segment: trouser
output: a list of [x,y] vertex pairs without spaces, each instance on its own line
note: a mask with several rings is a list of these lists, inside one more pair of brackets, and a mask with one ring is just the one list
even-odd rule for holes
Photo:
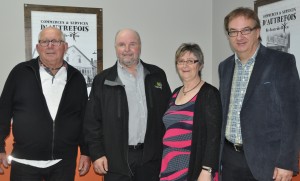
[[105,175],[104,176],[104,180],[107,181],[159,181],[159,176],[161,160],[157,160],[142,164],[143,149],[139,149],[135,150],[133,149],[129,149],[128,154],[128,160],[130,169],[132,173],[131,176],[121,174],[117,173],[113,173],[109,172]]
[[237,151],[232,145],[225,141],[223,150],[222,159],[222,171],[221,175],[222,181],[257,181],[253,176],[247,163],[243,150]]
[[11,167],[11,171],[10,180],[13,181],[74,181],[76,165],[76,161],[75,159],[73,160],[62,160],[56,164],[52,166],[45,168],[39,168],[23,164],[13,161],[12,160]]

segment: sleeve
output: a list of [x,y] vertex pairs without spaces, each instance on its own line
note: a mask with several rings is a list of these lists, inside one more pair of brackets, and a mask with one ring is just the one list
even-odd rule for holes
[[221,101],[219,91],[216,89],[214,89],[208,93],[206,98],[205,105],[205,110],[203,111],[207,129],[206,130],[206,139],[207,137],[206,143],[206,147],[204,152],[203,165],[207,166],[212,167],[214,172],[218,170],[219,153],[220,145],[222,117],[221,105]]
[[289,170],[293,170],[295,172],[299,172],[298,163],[298,159],[300,140],[299,142],[300,136],[299,134],[300,130],[300,85],[299,76],[296,65],[295,57],[293,55],[289,58],[285,59],[281,65],[278,65],[279,69],[278,74],[278,82],[276,83],[278,99],[278,103],[280,106],[280,113],[282,121],[281,128],[281,138],[280,151],[277,159],[276,166],[277,167]]
[[105,155],[104,142],[102,126],[102,108],[100,103],[101,101],[101,92],[100,87],[102,86],[98,84],[101,83],[95,79],[94,79],[92,87],[87,103],[85,115],[84,125],[84,129],[85,139],[88,145],[91,159],[94,161],[101,157]]
[[[82,81],[81,81],[83,85],[80,87],[82,87],[82,91],[84,95],[83,94],[82,107],[81,114],[80,118],[81,118],[83,125],[84,123],[84,118],[86,109],[87,95],[87,90],[84,78],[82,76]],[[89,152],[87,142],[85,141],[83,127],[82,125],[82,130],[79,140],[80,138],[79,143],[80,151],[81,155],[89,156],[90,155]]]
[[0,153],[5,153],[5,140],[9,134],[10,132],[11,121],[13,114],[13,100],[15,89],[15,76],[16,69],[14,68],[9,75],[4,86],[0,99]]

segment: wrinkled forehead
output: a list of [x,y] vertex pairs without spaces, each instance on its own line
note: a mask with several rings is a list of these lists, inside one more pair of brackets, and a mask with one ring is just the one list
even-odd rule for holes
[[62,35],[60,31],[56,29],[52,28],[48,28],[43,30],[42,30],[40,34],[39,39],[53,39],[60,40],[62,37]]

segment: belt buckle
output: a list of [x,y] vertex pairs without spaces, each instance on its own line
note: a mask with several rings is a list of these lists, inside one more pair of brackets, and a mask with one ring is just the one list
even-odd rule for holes
[[128,145],[132,148],[130,149],[137,150],[144,148],[143,147],[143,143],[139,143],[135,145]]
[[240,152],[241,152],[240,147],[242,145],[238,144],[233,144],[235,151]]

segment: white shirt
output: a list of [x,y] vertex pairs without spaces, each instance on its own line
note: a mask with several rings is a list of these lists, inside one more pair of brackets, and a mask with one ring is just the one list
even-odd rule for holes
[[[67,70],[65,66],[62,66],[54,76],[50,75],[45,69],[43,66],[40,66],[40,75],[43,92],[44,95],[46,100],[49,111],[54,122],[60,102],[64,88],[66,84],[67,76]],[[49,167],[58,163],[62,159],[50,160],[43,161],[39,160],[31,160],[15,158],[10,155],[8,157],[8,161],[10,164],[12,160],[17,162],[20,163],[40,168],[45,168]]]

